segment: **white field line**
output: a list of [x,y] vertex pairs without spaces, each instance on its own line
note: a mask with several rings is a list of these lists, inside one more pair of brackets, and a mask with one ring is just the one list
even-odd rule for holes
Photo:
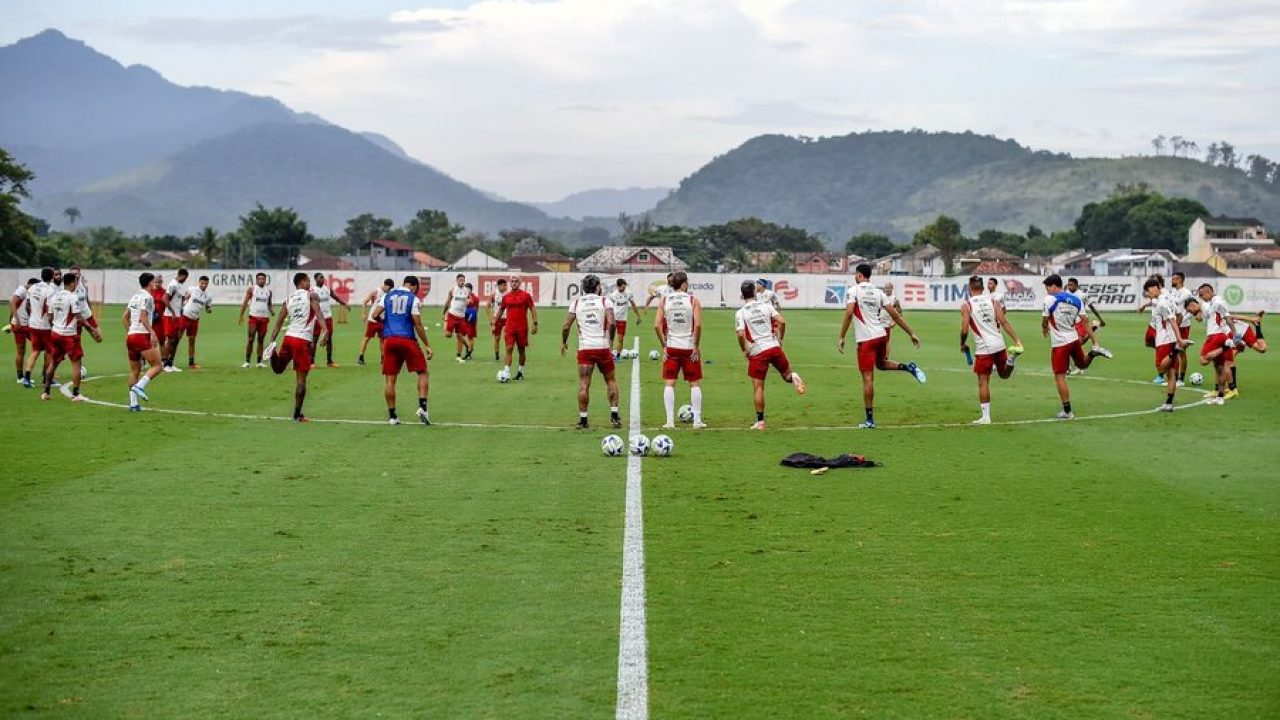
[[[642,457],[629,454],[627,469],[619,639],[616,720],[648,720],[648,686],[645,573],[642,491]],[[632,362],[629,432],[633,435],[641,432],[639,338],[635,342],[636,356]]]

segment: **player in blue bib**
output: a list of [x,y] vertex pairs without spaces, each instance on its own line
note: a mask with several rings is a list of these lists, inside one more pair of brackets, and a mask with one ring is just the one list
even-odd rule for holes
[[[374,309],[372,321],[383,323],[383,342],[382,369],[385,381],[385,396],[387,403],[390,424],[399,425],[396,407],[396,381],[402,367],[418,375],[419,406],[416,417],[425,425],[430,425],[427,402],[428,390],[428,377],[427,362],[433,354],[425,329],[421,321],[421,303],[417,295],[419,283],[417,276],[407,276],[402,287],[387,293],[382,304]],[[419,347],[418,339],[423,342]]]

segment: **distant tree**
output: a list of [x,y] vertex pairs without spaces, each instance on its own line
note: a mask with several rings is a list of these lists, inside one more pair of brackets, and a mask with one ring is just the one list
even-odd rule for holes
[[1276,165],[1271,160],[1263,156],[1257,154],[1253,154],[1245,157],[1245,172],[1251,178],[1263,182],[1268,182],[1273,173],[1273,167]]
[[1239,158],[1236,153],[1235,147],[1226,141],[1221,141],[1218,145],[1218,151],[1219,165],[1223,167],[1232,168],[1236,168]]
[[845,249],[847,254],[855,254],[870,259],[879,258],[894,252],[898,246],[885,235],[864,232],[853,236],[846,242]]
[[1018,234],[992,229],[987,229],[980,231],[975,241],[978,247],[994,247],[1012,254],[1022,254],[1028,239]]
[[634,245],[639,244],[631,241],[636,237],[648,232],[654,228],[652,220],[647,213],[636,218],[624,212],[620,212],[618,217],[618,221],[622,231],[624,243],[630,245]]
[[81,212],[76,206],[71,206],[64,209],[63,214],[68,220],[70,225],[74,227],[75,223],[81,216]]
[[197,243],[203,263],[204,268],[212,267],[219,249],[219,237],[216,229],[210,226],[206,226],[196,238]]
[[512,256],[517,256],[540,255],[545,253],[545,248],[539,237],[533,235],[524,237],[516,242],[512,251]]
[[1164,135],[1160,135],[1152,139],[1151,143],[1156,152],[1156,156],[1162,156],[1164,152],[1167,143],[1167,139]]
[[243,240],[252,245],[270,266],[292,266],[296,264],[298,249],[309,242],[312,238],[305,223],[293,209],[280,207],[268,209],[258,202],[255,209],[240,218],[239,234]]
[[34,173],[10,156],[8,152],[0,147],[0,266],[17,267],[33,265],[37,255],[36,240],[36,221],[18,208],[22,198],[30,197],[26,185],[35,177]]
[[1138,196],[1145,196],[1151,192],[1151,188],[1146,181],[1139,181],[1131,183],[1120,182],[1116,184],[1109,196],[1110,199]]
[[739,273],[750,271],[752,267],[751,258],[745,247],[739,246],[732,249],[726,256],[723,261],[723,265],[726,272]]
[[1217,165],[1221,157],[1221,153],[1219,144],[1215,142],[1210,144],[1207,148],[1204,160],[1205,163],[1211,166]]
[[364,213],[348,220],[343,233],[340,239],[345,252],[355,254],[362,246],[371,241],[385,239],[391,232],[394,225],[393,221],[387,218],[375,216],[371,213]]
[[402,229],[407,243],[447,262],[459,246],[464,228],[451,222],[446,212],[433,209],[421,209],[415,215]]
[[691,271],[702,272],[715,272],[715,264],[708,251],[708,244],[701,235],[700,230],[681,226],[655,226],[632,238],[627,244],[634,246],[647,246],[670,247],[676,255],[688,265]]
[[950,277],[954,272],[954,261],[956,254],[963,250],[965,243],[959,222],[954,219],[941,214],[934,222],[921,229],[914,238],[914,243],[918,245],[931,244],[941,252],[945,268],[945,274]]
[[769,273],[789,273],[795,271],[795,264],[793,255],[784,251],[778,251],[773,254],[769,261],[763,266],[762,271]]
[[1186,151],[1187,156],[1192,157],[1198,157],[1200,149],[1197,142],[1189,140],[1186,143],[1184,147]]
[[1028,240],[1045,237],[1045,233],[1036,225],[1032,224],[1029,227],[1025,235]]
[[1185,250],[1187,229],[1197,216],[1210,214],[1206,208],[1197,201],[1183,198],[1165,198],[1156,192],[1115,195],[1099,203],[1090,203],[1085,206],[1075,224],[1079,244],[1090,251],[1126,247],[1163,248],[1178,251]]

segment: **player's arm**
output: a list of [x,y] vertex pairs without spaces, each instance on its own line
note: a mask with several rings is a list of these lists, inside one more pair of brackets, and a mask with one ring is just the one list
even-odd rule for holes
[[1006,332],[1013,341],[1014,345],[1021,347],[1022,343],[1011,323],[1009,322],[1007,314],[1002,306],[998,304],[993,304],[995,308],[997,322],[1000,328]]
[[372,318],[372,322],[382,322],[382,319],[385,313],[385,304],[381,304],[373,307],[370,317]]
[[1091,302],[1088,309],[1094,314],[1098,321],[1100,327],[1106,327],[1106,322],[1101,315],[1096,306]]
[[643,318],[643,309],[639,307],[636,303],[632,297],[628,301],[632,309],[636,312],[637,318]]
[[912,342],[916,347],[920,347],[920,341],[918,337],[906,322],[901,313],[892,305],[884,306],[897,326],[902,328],[908,335]]
[[846,337],[854,316],[854,303],[847,303],[845,312],[839,334],[837,348],[839,353],[843,354],[845,350]]
[[[655,298],[659,295],[651,290],[649,293],[644,306],[647,309],[652,303]],[[661,303],[659,303],[659,308],[661,307]]]
[[321,311],[318,298],[313,294],[310,297],[310,309],[318,331],[318,338],[316,342],[317,346],[323,346],[327,344],[328,338],[327,326],[324,321]]
[[567,355],[568,342],[572,327],[576,319],[576,314],[571,311],[566,314],[565,320],[562,326],[562,337],[561,356]]
[[427,360],[433,359],[433,351],[426,330],[422,323],[420,312],[416,312],[411,315],[414,327],[414,331],[416,335],[422,342],[424,346],[425,356]]
[[330,297],[331,301],[336,302],[343,307],[349,309],[348,303],[341,299],[337,294],[332,291],[332,288],[330,288]]
[[786,321],[782,314],[775,307],[772,312],[773,319],[776,320],[776,331],[778,340],[780,345],[782,344],[785,334],[786,328]]
[[95,341],[100,343],[102,339],[98,324],[91,307],[86,301],[79,310],[79,321],[80,325],[87,327],[91,335]]
[[1042,320],[1041,324],[1043,337],[1049,337],[1049,329],[1050,317],[1047,313],[1042,315]]
[[700,342],[702,333],[701,304],[699,300],[695,297],[691,297],[692,301],[693,315],[693,328],[694,348],[690,358],[695,362],[698,362],[700,358]]
[[453,296],[453,289],[450,289],[446,295],[444,301],[442,309],[442,317],[447,316],[449,308],[451,304]]
[[19,309],[25,302],[25,299],[20,299],[18,295],[11,295],[10,302],[10,322],[16,324],[16,316],[18,315]]
[[738,328],[736,334],[740,350],[744,356],[749,358],[749,352],[744,330]]
[[655,333],[659,341],[660,345],[665,351],[666,343],[666,336],[664,330],[664,301],[660,301],[655,312],[654,327]]
[[275,343],[282,328],[288,314],[288,310],[287,306],[282,306],[277,318],[270,342]]
[[496,297],[496,293],[490,295],[489,299],[485,306],[487,319],[491,325],[495,322],[495,307],[497,306]]
[[[962,352],[967,348],[971,316],[971,308],[970,303],[966,302],[961,305],[960,311],[961,315],[960,345]],[[999,320],[999,306],[993,303],[997,310],[997,317]]]
[[246,290],[244,298],[240,307],[238,324],[242,325],[244,321],[244,317],[252,296],[252,286]]
[[130,326],[129,318],[130,310],[127,306],[122,315],[122,324],[127,332]]
[[1148,301],[1140,304],[1137,308],[1136,312],[1140,313],[1147,310],[1152,306],[1153,302],[1149,300]]
[[536,307],[530,295],[530,301],[529,308],[532,318],[533,325],[531,334],[536,335],[538,332],[538,328],[539,322]]

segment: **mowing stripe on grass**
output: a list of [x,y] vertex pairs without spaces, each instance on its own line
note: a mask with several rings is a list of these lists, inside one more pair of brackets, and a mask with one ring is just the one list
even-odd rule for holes
[[[642,457],[630,453],[628,458],[625,500],[625,518],[619,642],[616,718],[620,720],[647,720],[648,712],[646,606],[642,492]],[[639,341],[635,341],[636,356],[632,362],[629,433],[641,433]]]

